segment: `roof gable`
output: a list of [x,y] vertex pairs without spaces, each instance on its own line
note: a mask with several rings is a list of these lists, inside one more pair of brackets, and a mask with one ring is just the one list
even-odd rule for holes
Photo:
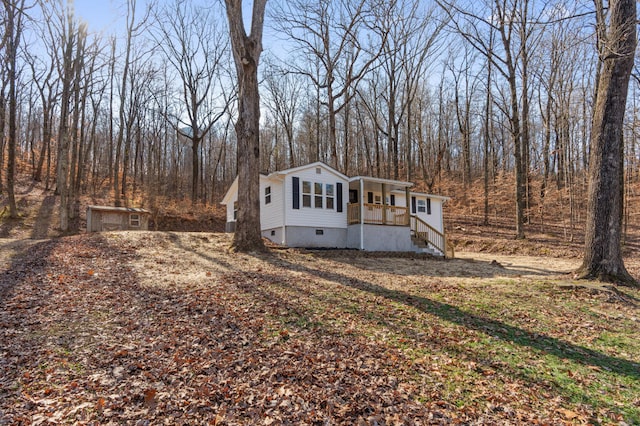
[[320,167],[327,171],[344,180],[347,181],[350,179],[345,175],[321,161],[316,162],[304,165],[271,173],[269,177],[273,175],[288,175],[313,168]]

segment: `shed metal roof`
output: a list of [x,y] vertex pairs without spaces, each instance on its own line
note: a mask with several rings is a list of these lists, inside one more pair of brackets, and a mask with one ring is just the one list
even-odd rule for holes
[[108,206],[88,205],[87,210],[101,211],[112,212],[132,213],[147,214],[151,214],[151,212],[145,209],[140,208],[122,207]]

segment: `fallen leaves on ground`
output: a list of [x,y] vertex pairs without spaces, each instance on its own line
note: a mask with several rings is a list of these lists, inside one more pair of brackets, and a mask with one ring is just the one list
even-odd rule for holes
[[[615,419],[619,414],[606,407],[601,414],[587,403],[574,403],[550,381],[535,379],[498,359],[496,346],[476,347],[485,340],[505,335],[497,322],[482,321],[473,315],[458,320],[459,297],[469,291],[458,282],[439,279],[447,266],[420,258],[372,259],[365,257],[350,260],[289,249],[261,255],[228,254],[228,237],[214,234],[115,233],[69,237],[39,243],[0,276],[0,424],[382,424],[580,424],[596,419]],[[505,314],[521,324],[538,325],[530,313],[515,310]],[[597,327],[592,324],[574,337],[558,334],[563,338],[586,339]],[[546,331],[552,337],[561,332],[554,328]],[[437,312],[451,307],[452,313]]]

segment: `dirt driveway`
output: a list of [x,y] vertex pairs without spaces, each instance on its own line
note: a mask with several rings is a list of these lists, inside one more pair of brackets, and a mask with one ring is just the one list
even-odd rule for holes
[[553,276],[569,274],[577,269],[580,265],[580,259],[570,258],[539,257],[533,256],[511,255],[505,255],[493,253],[463,252],[456,253],[456,258],[471,261],[478,261],[489,264],[494,261],[503,267],[508,271],[514,272],[518,275],[525,276]]

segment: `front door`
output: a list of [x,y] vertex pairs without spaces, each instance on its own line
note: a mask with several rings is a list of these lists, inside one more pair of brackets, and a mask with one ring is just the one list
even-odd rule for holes
[[356,204],[354,203],[359,203],[358,194],[358,190],[352,189],[350,189],[349,192],[349,203]]

